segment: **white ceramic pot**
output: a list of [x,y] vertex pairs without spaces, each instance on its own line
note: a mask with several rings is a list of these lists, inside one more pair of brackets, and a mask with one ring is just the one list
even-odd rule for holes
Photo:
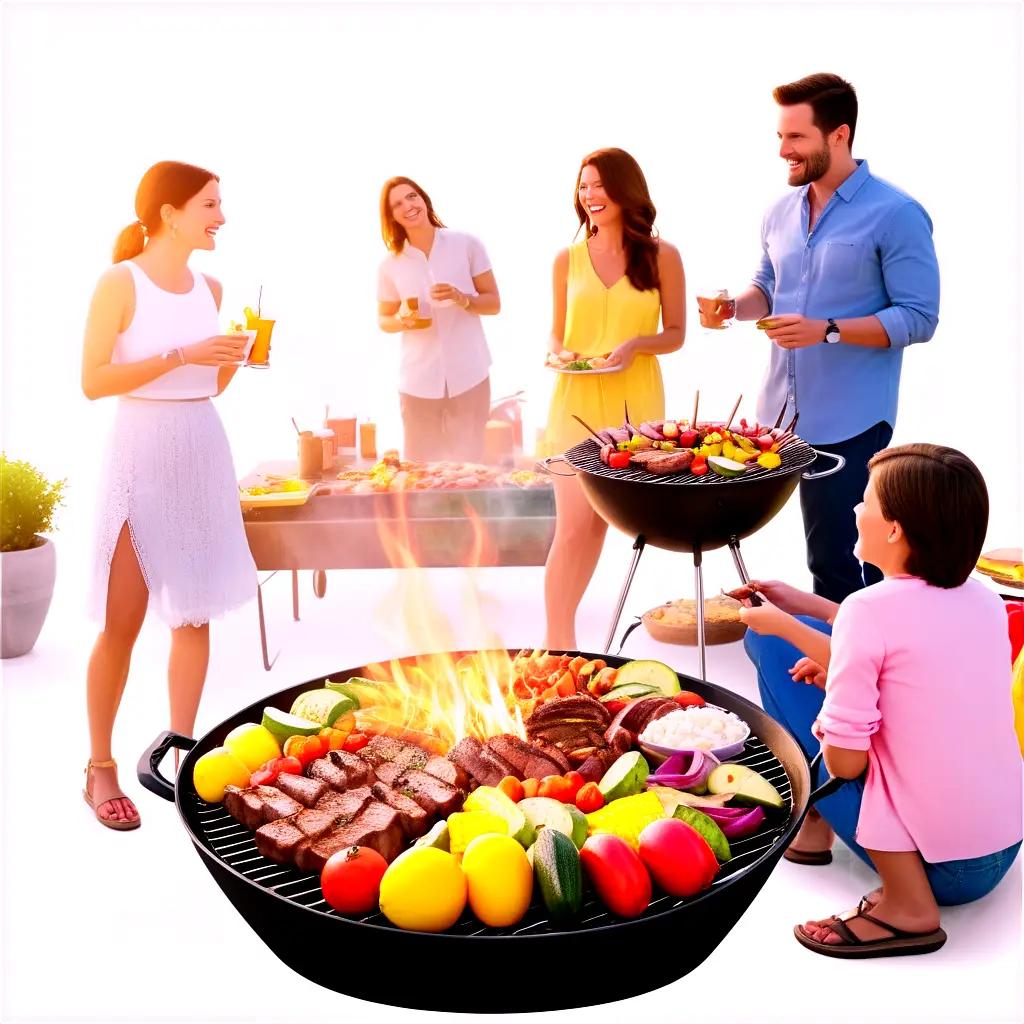
[[32,649],[44,623],[53,594],[56,570],[55,545],[47,539],[38,537],[43,542],[39,546],[25,550],[0,553],[0,572],[2,576],[2,594],[0,598],[0,656],[4,659],[22,656]]

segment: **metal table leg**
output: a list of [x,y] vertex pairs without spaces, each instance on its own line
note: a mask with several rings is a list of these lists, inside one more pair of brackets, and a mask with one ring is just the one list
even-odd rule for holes
[[630,568],[620,595],[609,630],[603,650],[606,654],[610,652],[628,593],[631,587],[646,541],[642,535],[637,537],[633,547],[634,552]]
[[273,659],[269,659],[265,615],[262,593],[262,585],[277,573],[272,572],[263,583],[258,581],[257,594],[257,603],[262,657],[265,670],[270,672],[279,655],[280,651],[275,654]]
[[707,681],[706,666],[706,650],[704,604],[704,592],[702,568],[702,553],[699,547],[695,547],[693,553],[695,573],[696,610],[697,632],[699,653],[700,679]]
[[299,602],[298,579],[298,571],[294,569],[291,570],[292,591],[293,617],[294,621],[299,621]]

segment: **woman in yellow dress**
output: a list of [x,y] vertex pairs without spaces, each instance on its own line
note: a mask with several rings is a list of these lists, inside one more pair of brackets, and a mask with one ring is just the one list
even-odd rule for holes
[[[554,312],[550,351],[570,350],[582,356],[607,356],[607,365],[620,367],[617,372],[592,375],[560,374],[553,394],[542,450],[543,455],[558,455],[589,435],[572,417],[574,413],[595,429],[623,423],[626,401],[633,423],[664,417],[664,391],[657,356],[681,349],[685,333],[685,290],[683,266],[677,249],[654,233],[655,209],[642,171],[634,159],[622,149],[607,148],[584,157],[578,175],[574,207],[587,236],[559,253],[554,264]],[[573,477],[555,477],[556,533],[546,566],[545,589],[548,649],[576,650],[575,620],[577,608],[597,566],[608,526],[593,510]]]

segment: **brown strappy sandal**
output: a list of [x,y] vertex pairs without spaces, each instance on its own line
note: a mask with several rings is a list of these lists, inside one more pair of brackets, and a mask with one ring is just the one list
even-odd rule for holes
[[831,864],[833,859],[832,850],[816,851],[806,851],[790,846],[783,854],[784,859],[797,864],[818,866]]
[[[794,934],[798,942],[815,953],[836,958],[860,959],[924,954],[936,951],[945,944],[947,936],[943,929],[939,928],[926,932],[913,932],[902,930],[875,917],[864,910],[866,900],[862,900],[857,909],[844,919],[834,915],[823,924],[841,937],[842,943],[825,943],[810,938],[800,925],[794,926]],[[860,917],[891,933],[891,937],[878,940],[864,940],[855,935],[844,921]]]
[[[98,808],[88,790],[89,773],[92,768],[103,768],[116,767],[116,760],[94,761],[90,758],[85,769],[86,781],[83,796],[86,802],[92,810],[97,820],[103,825],[114,830],[133,830],[141,826],[141,819],[137,812],[134,820],[123,820],[116,818],[105,818],[99,815]],[[100,802],[99,806],[116,799],[128,799],[123,795],[112,797]]]

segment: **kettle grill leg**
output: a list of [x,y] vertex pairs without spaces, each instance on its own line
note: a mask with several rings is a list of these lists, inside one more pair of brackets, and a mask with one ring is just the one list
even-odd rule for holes
[[702,566],[702,553],[699,547],[695,546],[693,554],[695,572],[696,614],[699,654],[700,676],[702,681],[707,681],[706,668],[706,648],[704,610],[704,592]]
[[728,546],[733,558],[736,569],[743,584],[749,583],[750,578],[740,551],[738,538],[734,536],[729,539]]
[[638,564],[646,543],[645,538],[641,535],[636,538],[633,548],[633,558],[612,619],[604,647],[603,653],[608,654],[611,649],[624,606],[636,572]]

